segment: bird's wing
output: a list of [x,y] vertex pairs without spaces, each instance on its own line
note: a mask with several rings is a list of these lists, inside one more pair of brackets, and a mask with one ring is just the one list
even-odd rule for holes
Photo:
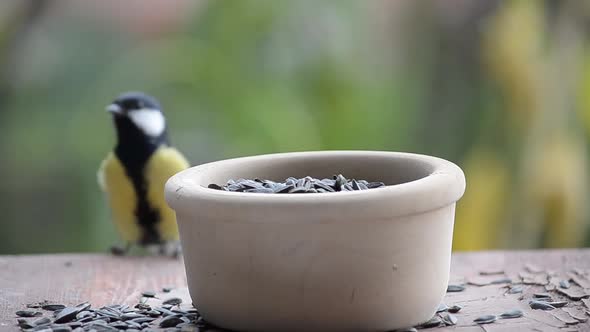
[[103,192],[107,192],[107,187],[105,179],[105,171],[106,165],[109,159],[112,158],[112,153],[111,153],[102,161],[97,173],[97,181],[99,186]]

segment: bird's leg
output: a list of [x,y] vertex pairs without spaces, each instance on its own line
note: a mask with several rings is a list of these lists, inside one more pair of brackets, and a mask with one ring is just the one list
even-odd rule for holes
[[166,256],[168,251],[167,244],[165,241],[164,243],[162,243],[158,246],[159,252],[160,255],[165,256]]
[[116,246],[112,246],[110,249],[111,253],[116,256],[123,256],[127,254],[131,248],[132,244],[128,242],[124,247]]
[[178,241],[174,243],[174,249],[173,247],[172,257],[176,259],[178,259],[182,257],[182,248],[179,241],[178,243]]
[[173,258],[177,258],[181,257],[182,253],[180,243],[179,241],[174,241],[172,242],[166,242],[161,244],[159,248],[159,254],[165,256],[169,256]]

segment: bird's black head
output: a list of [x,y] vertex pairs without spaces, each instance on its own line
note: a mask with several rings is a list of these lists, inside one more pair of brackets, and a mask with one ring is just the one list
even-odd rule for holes
[[153,97],[140,92],[126,92],[117,97],[111,104],[106,107],[106,110],[112,114],[118,134],[119,143],[125,143],[124,140],[131,140],[136,141],[142,139],[153,142],[166,140],[166,121],[161,109],[160,103]]

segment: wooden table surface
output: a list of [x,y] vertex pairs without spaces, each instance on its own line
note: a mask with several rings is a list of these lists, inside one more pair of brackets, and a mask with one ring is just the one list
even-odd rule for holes
[[[583,320],[590,318],[590,300],[572,300],[552,286],[565,278],[574,280],[567,292],[590,293],[590,249],[569,250],[455,253],[452,260],[451,283],[467,285],[465,291],[447,294],[444,301],[448,306],[458,304],[464,308],[455,315],[458,319],[457,326],[432,328],[428,331],[590,331],[590,323]],[[46,300],[71,306],[88,300],[94,307],[118,303],[134,304],[138,302],[142,291],[151,290],[158,291],[165,287],[174,287],[173,292],[165,296],[179,296],[190,304],[182,261],[159,257],[114,257],[103,255],[67,254],[63,255],[15,256],[0,256],[0,331],[17,330],[15,311],[24,309],[26,304]],[[528,303],[534,293],[548,292],[556,299],[569,301],[566,307],[550,311],[532,310]],[[512,309],[524,310],[524,317],[515,319],[502,319],[493,323],[479,326],[473,323],[474,319],[485,314],[497,315]],[[514,284],[523,283],[524,292],[519,294],[507,294],[507,283],[487,284],[491,281],[507,278],[511,278]],[[504,274],[480,275],[482,271],[495,272],[502,270]]]

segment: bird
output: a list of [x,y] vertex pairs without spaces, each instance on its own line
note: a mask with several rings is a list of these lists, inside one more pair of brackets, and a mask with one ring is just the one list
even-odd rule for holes
[[160,254],[178,256],[180,252],[178,229],[174,212],[167,204],[164,197],[164,187],[167,180],[175,174],[189,167],[189,163],[182,153],[170,145],[165,115],[157,99],[142,92],[126,92],[121,94],[110,104],[106,107],[106,111],[111,114],[116,134],[116,144],[113,149],[102,162],[98,171],[98,183],[105,194],[111,210],[112,220],[119,235],[125,243],[124,247],[114,245],[110,251],[116,255],[125,255],[135,245],[145,248],[156,248]]

